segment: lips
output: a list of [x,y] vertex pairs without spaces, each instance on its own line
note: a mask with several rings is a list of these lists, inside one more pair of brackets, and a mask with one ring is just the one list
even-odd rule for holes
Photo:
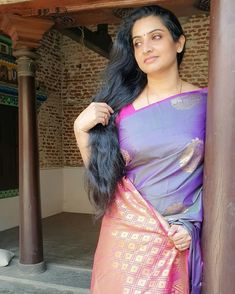
[[144,63],[149,64],[155,62],[158,57],[159,56],[151,56],[149,57],[145,59],[144,58]]

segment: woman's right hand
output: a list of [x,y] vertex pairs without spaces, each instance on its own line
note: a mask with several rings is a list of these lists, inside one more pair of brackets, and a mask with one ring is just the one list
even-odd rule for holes
[[85,132],[89,132],[89,130],[93,128],[96,125],[100,123],[104,126],[108,125],[110,117],[111,114],[114,113],[113,109],[107,104],[103,102],[92,102],[89,106],[82,111],[76,119],[74,123],[74,126],[75,130]]

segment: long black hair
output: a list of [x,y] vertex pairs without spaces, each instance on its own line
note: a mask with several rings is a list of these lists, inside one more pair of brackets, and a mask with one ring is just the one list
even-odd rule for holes
[[[148,16],[158,16],[171,34],[174,41],[177,42],[181,35],[184,35],[182,28],[177,18],[171,11],[156,5],[157,6],[148,6],[134,9],[131,14],[123,22],[119,29],[111,52],[110,61],[105,71],[101,88],[99,92],[92,100],[96,102],[104,102],[111,106],[115,113],[111,115],[108,126],[99,124],[90,130],[90,153],[89,164],[87,170],[87,179],[89,198],[95,207],[97,217],[102,216],[115,198],[115,189],[118,182],[124,175],[125,171],[125,163],[120,151],[117,133],[117,129],[115,123],[115,119],[121,108],[134,101],[137,96],[142,92],[147,83],[147,77],[145,73],[141,71],[136,62],[132,42],[132,29],[135,21]],[[184,54],[184,48],[182,52],[177,54],[177,62],[179,67]]]

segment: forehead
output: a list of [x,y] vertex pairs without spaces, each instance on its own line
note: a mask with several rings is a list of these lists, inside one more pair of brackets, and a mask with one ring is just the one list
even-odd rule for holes
[[167,29],[163,23],[160,17],[154,16],[147,16],[136,21],[133,26],[132,31],[132,37],[137,36],[143,36],[148,33],[152,31],[152,30],[159,29],[166,31],[167,31]]

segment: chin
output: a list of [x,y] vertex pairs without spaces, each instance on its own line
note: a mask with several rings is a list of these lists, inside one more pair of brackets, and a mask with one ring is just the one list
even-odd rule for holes
[[159,68],[144,68],[140,69],[146,74],[149,75],[150,74],[159,73],[163,70],[162,69],[158,67]]
[[144,73],[148,75],[155,74],[159,74],[163,72],[167,72],[167,71],[172,69],[172,66],[176,67],[175,66],[174,64],[159,65],[161,64],[153,64],[147,65],[145,64],[140,67],[140,68]]

